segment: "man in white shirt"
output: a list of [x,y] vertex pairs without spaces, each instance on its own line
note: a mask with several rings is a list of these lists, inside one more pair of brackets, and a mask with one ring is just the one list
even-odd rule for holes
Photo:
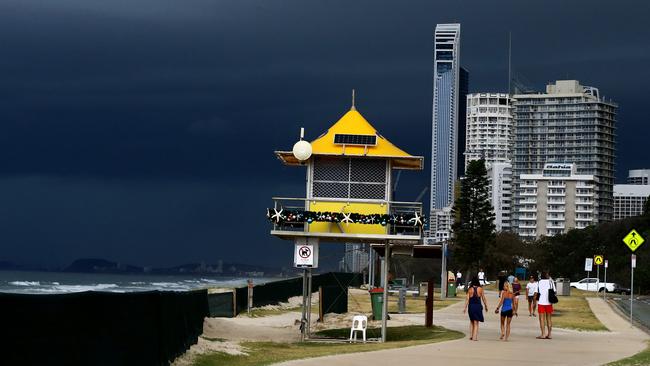
[[478,273],[478,279],[481,286],[484,286],[485,284],[485,274],[482,267]]
[[537,283],[534,276],[530,276],[528,284],[526,286],[526,290],[527,298],[528,302],[529,316],[535,317],[536,316],[535,311],[536,304],[535,297],[534,295],[537,289]]
[[541,335],[535,338],[540,339],[551,339],[552,321],[553,305],[550,303],[548,295],[548,290],[555,287],[547,272],[542,272],[540,281],[538,283],[535,295],[539,294],[538,302],[538,310]]

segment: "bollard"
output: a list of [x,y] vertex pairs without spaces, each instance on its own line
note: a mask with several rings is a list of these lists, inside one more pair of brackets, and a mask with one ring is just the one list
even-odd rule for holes
[[406,289],[404,288],[400,288],[399,290],[398,307],[398,311],[401,315],[402,314],[406,312]]

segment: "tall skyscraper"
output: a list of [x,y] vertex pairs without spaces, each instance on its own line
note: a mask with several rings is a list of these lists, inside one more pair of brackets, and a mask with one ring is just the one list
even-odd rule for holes
[[[523,184],[522,174],[541,174],[547,163],[575,163],[576,175],[593,175],[596,186],[594,212],[598,215],[591,223],[603,222],[612,220],[613,212],[614,156],[615,121],[617,105],[600,97],[598,89],[581,85],[575,80],[560,80],[547,86],[545,93],[513,95],[514,125],[513,184],[514,192],[512,222],[513,229],[521,228],[519,219],[524,216],[531,218],[522,209],[530,199],[523,196],[527,189]],[[521,222],[524,227],[531,226]]]
[[[438,24],[435,29],[434,44],[434,61],[432,137],[431,176],[431,194],[430,209],[431,217],[435,217],[443,208],[452,206],[454,199],[454,183],[460,173],[458,169],[458,161],[462,154],[459,150],[459,134],[464,135],[464,130],[461,134],[459,124],[464,124],[465,110],[459,110],[461,92],[467,93],[467,85],[468,75],[466,71],[461,69],[459,65],[460,47],[460,24]],[[431,228],[431,232],[434,233],[444,228]]]

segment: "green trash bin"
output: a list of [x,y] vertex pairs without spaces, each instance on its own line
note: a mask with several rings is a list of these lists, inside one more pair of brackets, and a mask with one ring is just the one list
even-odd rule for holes
[[457,295],[457,289],[455,283],[448,283],[447,292],[447,297],[456,297]]
[[369,291],[371,299],[372,315],[374,320],[378,320],[382,319],[383,305],[383,295],[384,291],[383,288],[375,288]]

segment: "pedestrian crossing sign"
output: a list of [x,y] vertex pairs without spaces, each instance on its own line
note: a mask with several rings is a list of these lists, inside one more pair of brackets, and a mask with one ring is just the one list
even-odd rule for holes
[[603,255],[596,255],[594,258],[594,263],[597,265],[602,265],[604,261],[604,259]]
[[623,238],[623,241],[631,250],[633,252],[644,242],[644,238],[634,229]]

